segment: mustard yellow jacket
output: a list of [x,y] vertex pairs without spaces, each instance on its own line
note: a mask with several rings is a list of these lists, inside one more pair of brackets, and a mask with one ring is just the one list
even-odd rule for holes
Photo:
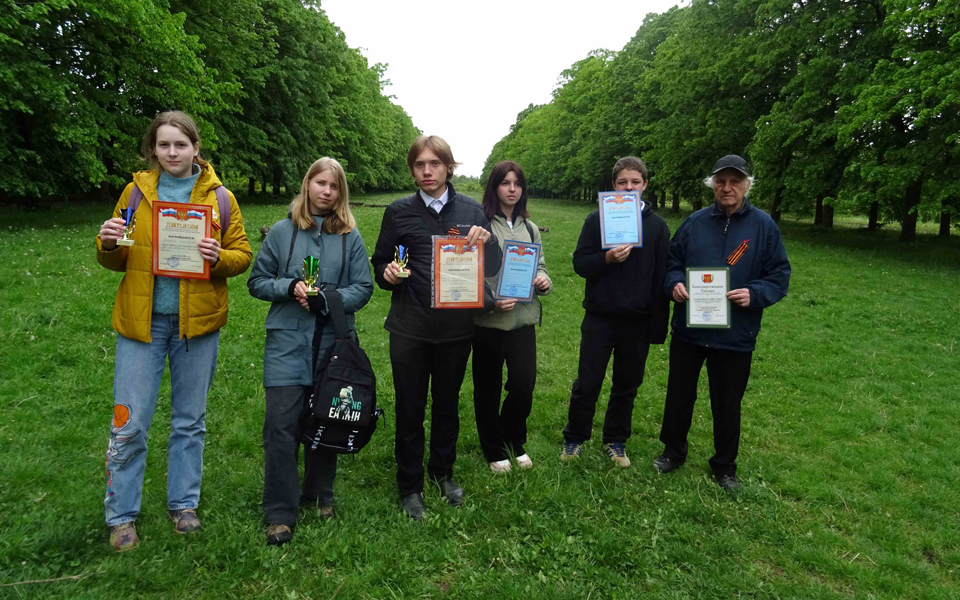
[[[143,198],[136,212],[136,228],[131,237],[135,243],[131,247],[117,246],[114,250],[104,251],[100,237],[96,238],[97,258],[99,263],[109,269],[125,273],[118,290],[112,317],[112,325],[119,334],[130,339],[149,343],[151,339],[151,326],[154,278],[152,270],[152,229],[153,203],[158,201],[157,189],[160,173],[158,169],[133,173],[133,182],[126,187],[114,209],[113,216],[118,218],[127,204],[135,183],[142,192]],[[249,268],[252,255],[237,202],[233,194],[229,193],[231,209],[229,228],[225,233],[213,226],[210,235],[221,243],[220,260],[210,268],[210,280],[181,279],[179,298],[179,338],[192,338],[218,330],[227,322],[228,303],[226,278],[241,274]],[[220,217],[215,189],[222,184],[211,165],[203,167],[191,194],[190,203],[213,206],[214,223],[219,226]]]

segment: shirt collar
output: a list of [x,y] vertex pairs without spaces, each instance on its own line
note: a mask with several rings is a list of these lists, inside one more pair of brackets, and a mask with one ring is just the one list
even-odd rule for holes
[[449,188],[445,188],[444,192],[440,198],[434,198],[422,189],[422,188],[418,191],[420,191],[420,195],[424,202],[427,208],[430,208],[433,203],[439,201],[441,204],[441,208],[447,204],[449,200]]

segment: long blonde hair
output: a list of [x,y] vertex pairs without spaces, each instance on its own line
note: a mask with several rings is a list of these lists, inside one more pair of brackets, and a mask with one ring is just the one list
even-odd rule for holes
[[[198,145],[200,141],[198,127],[191,117],[184,112],[175,110],[160,113],[154,118],[143,139],[141,150],[141,157],[155,168],[158,164],[155,147],[158,129],[162,126],[167,125],[173,126],[180,130],[194,145]],[[194,162],[205,168],[209,163],[198,154],[194,158]]]
[[328,233],[347,234],[357,225],[349,205],[349,192],[344,170],[338,161],[329,157],[323,157],[314,162],[304,176],[300,192],[293,200],[290,205],[291,219],[296,226],[303,230],[312,229],[315,225],[310,209],[309,194],[309,181],[321,172],[329,170],[336,174],[339,194],[339,198],[337,203],[329,214],[325,215],[321,230]]

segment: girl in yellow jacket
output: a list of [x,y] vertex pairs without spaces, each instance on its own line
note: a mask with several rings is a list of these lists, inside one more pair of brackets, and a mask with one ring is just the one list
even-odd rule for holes
[[[194,121],[185,112],[169,111],[156,116],[143,140],[142,157],[157,168],[133,174],[133,182],[126,187],[113,212],[113,217],[104,222],[97,237],[97,259],[103,267],[123,273],[113,311],[113,327],[118,333],[114,382],[114,409],[106,458],[107,490],[104,505],[107,525],[111,528],[110,545],[120,553],[139,544],[134,523],[139,514],[147,446],[146,442],[166,361],[169,358],[172,385],[172,429],[168,444],[168,513],[178,533],[189,533],[201,529],[196,513],[202,476],[206,397],[216,366],[219,330],[227,321],[227,278],[247,271],[252,256],[234,194],[219,189],[219,195],[229,199],[229,214],[224,214],[224,198],[218,199],[218,188],[223,186],[209,163],[199,157],[199,132]],[[210,280],[184,279],[153,275],[153,203],[160,201],[212,207],[212,235],[197,242],[201,257],[210,264]],[[124,208],[136,204],[132,247],[116,243],[124,236]]]

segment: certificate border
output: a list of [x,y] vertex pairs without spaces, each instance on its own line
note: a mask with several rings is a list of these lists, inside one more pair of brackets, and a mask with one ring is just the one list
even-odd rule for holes
[[155,275],[185,279],[210,280],[210,263],[206,260],[201,258],[204,266],[203,274],[185,272],[172,269],[164,269],[159,266],[159,213],[161,209],[168,208],[176,209],[186,207],[190,210],[196,210],[205,213],[205,237],[211,237],[212,210],[211,205],[155,201],[153,205],[153,228],[152,252],[153,274]]
[[[727,305],[727,318],[725,324],[703,324],[691,325],[690,315],[691,313],[691,304],[688,298],[686,310],[686,325],[688,328],[703,329],[730,329],[732,320],[732,311],[731,313],[732,304],[729,299],[726,299]],[[691,279],[691,272],[700,271],[709,271],[713,272],[726,271],[726,292],[730,291],[729,267],[686,267],[686,279],[688,286]]]
[[[543,245],[531,242],[523,242],[515,240],[505,240],[503,247],[503,256],[497,282],[497,288],[494,296],[496,300],[506,300],[515,299],[520,303],[531,303],[536,294],[535,287],[532,281],[536,279],[539,266],[540,252],[541,254]],[[533,274],[528,294],[524,296],[519,296],[501,295],[501,290],[502,278],[506,264],[507,258],[506,246],[510,244],[526,247],[532,247],[536,249],[535,261],[536,267]]]
[[471,302],[442,302],[439,298],[439,286],[437,282],[438,273],[437,268],[440,246],[444,243],[462,243],[466,236],[435,236],[431,237],[433,242],[431,284],[432,309],[482,309],[484,305],[484,251],[483,242],[477,242],[478,264],[477,283],[479,292],[477,301]]
[[642,248],[643,244],[642,212],[645,203],[642,199],[642,193],[637,191],[611,191],[607,192],[598,192],[598,203],[601,234],[601,248],[606,249],[619,247],[627,244],[606,244],[604,210],[602,195],[617,194],[621,195],[628,194],[636,194],[638,203],[637,218],[638,234],[639,242],[634,244],[629,244],[633,247]]

